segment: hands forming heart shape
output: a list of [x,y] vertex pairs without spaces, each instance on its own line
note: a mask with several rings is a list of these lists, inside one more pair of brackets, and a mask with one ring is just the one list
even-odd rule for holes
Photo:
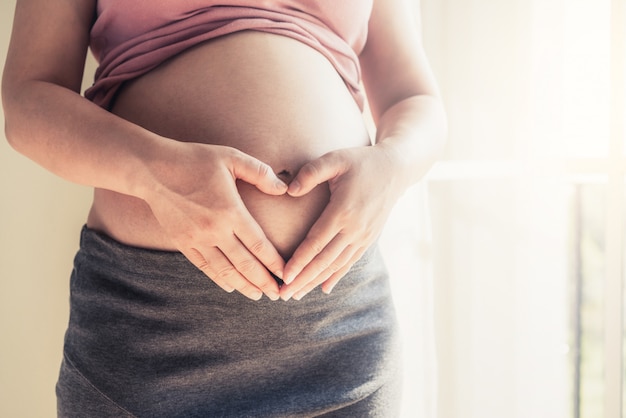
[[[257,300],[264,294],[272,300],[300,299],[319,285],[328,294],[379,235],[393,205],[403,191],[392,177],[392,161],[382,147],[374,146],[344,149],[330,152],[304,165],[288,185],[279,178],[268,165],[233,148],[215,145],[186,143],[165,161],[153,164],[152,171],[157,187],[152,187],[141,196],[150,206],[155,216],[180,251],[197,267],[227,292],[238,291],[250,299]],[[236,179],[247,182],[266,194],[279,196],[286,193],[293,197],[304,196],[321,183],[328,182],[331,195],[329,202],[289,260],[285,262],[243,203],[236,187]],[[272,274],[285,282],[280,287]]]

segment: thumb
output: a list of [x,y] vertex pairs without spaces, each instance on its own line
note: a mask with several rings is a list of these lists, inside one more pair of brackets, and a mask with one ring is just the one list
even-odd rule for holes
[[267,194],[274,195],[283,195],[287,190],[288,186],[279,178],[276,175],[270,166],[244,153],[240,153],[237,157],[232,160],[232,173],[236,179],[240,179],[250,184],[255,186],[261,191]]
[[318,185],[337,177],[344,173],[347,169],[346,162],[335,153],[331,152],[319,158],[309,162],[301,168],[296,176],[289,185],[288,194],[294,197],[302,196],[308,193]]

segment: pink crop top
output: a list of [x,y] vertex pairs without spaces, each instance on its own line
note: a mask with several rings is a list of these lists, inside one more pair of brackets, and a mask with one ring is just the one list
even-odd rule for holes
[[99,64],[93,85],[85,92],[85,96],[101,107],[109,108],[117,90],[124,82],[143,75],[173,56],[201,42],[223,35],[243,30],[257,30],[291,37],[317,50],[329,60],[343,79],[358,105],[363,108],[364,95],[360,85],[361,77],[358,56],[366,43],[368,22],[374,0],[231,0],[227,1],[209,0],[98,0],[97,17],[91,31],[90,47]]

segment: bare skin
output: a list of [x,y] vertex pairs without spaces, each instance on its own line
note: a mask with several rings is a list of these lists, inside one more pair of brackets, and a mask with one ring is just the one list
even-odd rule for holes
[[[117,98],[112,110],[115,114],[165,137],[184,141],[233,147],[269,165],[288,184],[302,165],[338,148],[361,147],[371,144],[359,109],[334,69],[323,56],[301,43],[285,37],[251,31],[234,34],[205,43],[184,53],[145,76],[125,86]],[[238,192],[244,204],[283,258],[288,259],[328,202],[329,195],[327,184],[320,185],[304,196],[295,198],[288,195],[274,196],[266,194],[244,182],[238,182]],[[177,248],[143,201],[97,188],[95,202],[88,225],[105,232],[123,242],[138,246],[165,249]],[[246,94],[233,94],[233,90],[244,90]],[[232,69],[242,67],[244,62],[246,71]]]
[[[279,36],[249,32],[232,35],[200,45],[124,87],[110,114],[78,96],[95,0],[18,0],[13,36],[2,83],[7,137],[15,148],[50,171],[73,182],[94,186],[96,193],[87,224],[131,245],[178,250],[226,291],[236,290],[250,298],[298,299],[318,286],[328,293],[379,234],[393,205],[406,188],[421,178],[440,152],[445,134],[445,117],[411,17],[401,0],[375,0],[366,48],[361,56],[365,84],[377,127],[376,146],[371,146],[359,111],[337,73],[321,55],[296,41]],[[280,289],[267,270],[288,282]]]

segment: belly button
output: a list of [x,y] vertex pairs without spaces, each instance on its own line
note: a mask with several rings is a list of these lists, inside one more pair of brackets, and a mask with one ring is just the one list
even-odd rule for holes
[[285,169],[283,169],[283,170],[277,173],[277,176],[286,183],[289,184],[293,178],[293,176],[291,172]]

